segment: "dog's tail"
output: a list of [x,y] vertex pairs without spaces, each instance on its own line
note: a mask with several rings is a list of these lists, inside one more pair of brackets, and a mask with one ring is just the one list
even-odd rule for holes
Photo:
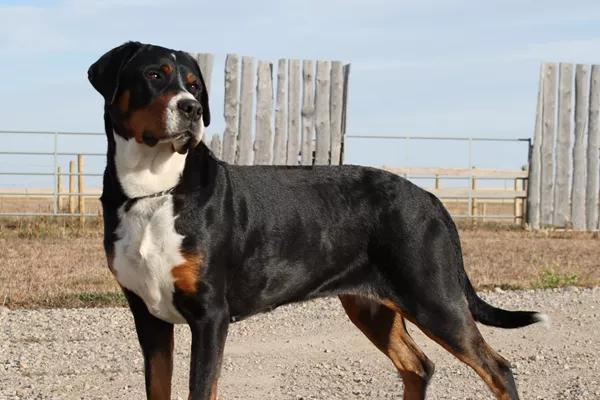
[[508,329],[521,328],[541,321],[548,329],[551,323],[551,316],[533,311],[510,311],[495,307],[486,302],[477,295],[465,273],[465,278],[463,282],[464,289],[470,311],[475,320],[485,325]]
[[446,210],[448,226],[456,252],[458,259],[458,269],[459,279],[462,285],[468,304],[469,309],[474,319],[484,325],[508,329],[521,328],[536,323],[541,322],[549,329],[551,322],[551,316],[533,311],[512,311],[506,310],[492,306],[477,295],[465,270],[459,236],[456,226],[449,215]]

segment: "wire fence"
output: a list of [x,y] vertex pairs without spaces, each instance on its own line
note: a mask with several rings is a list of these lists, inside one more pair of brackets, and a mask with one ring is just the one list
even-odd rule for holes
[[[385,143],[396,142],[403,142],[403,154],[395,153],[393,166],[379,166],[382,168],[401,175],[415,183],[427,180],[435,180],[435,186],[429,190],[442,200],[451,200],[466,201],[466,213],[459,213],[454,210],[450,210],[453,218],[501,219],[514,219],[516,223],[523,223],[525,218],[525,200],[527,196],[528,169],[524,167],[520,169],[478,169],[474,163],[474,143],[498,143],[515,144],[520,146],[516,156],[522,166],[527,166],[531,155],[532,143],[531,138],[462,137],[440,136],[407,136],[345,135],[345,152],[352,141],[380,141]],[[423,157],[423,152],[417,152],[413,151],[414,143],[426,142],[430,148],[430,142],[443,143],[466,144],[466,163],[459,168],[431,168],[415,166],[417,159]],[[507,200],[512,202],[513,210],[511,214],[495,214],[491,216],[485,212],[485,203],[479,200]],[[511,190],[501,189],[494,190],[484,189],[479,186],[481,181],[499,181],[497,180],[514,181]],[[460,190],[445,189],[441,187],[441,181],[466,181],[467,185],[464,189]],[[439,157],[436,155],[426,160],[431,163],[437,161],[431,159]],[[484,154],[487,158],[492,150],[487,150]],[[480,205],[484,206],[482,212],[477,212]],[[419,186],[425,186],[422,182]]]
[[[476,168],[474,164],[474,144],[483,142],[492,143],[511,143],[523,146],[516,157],[524,164],[528,164],[531,151],[531,139],[423,136],[346,135],[344,139],[344,158],[348,156],[348,149],[355,145],[364,148],[364,141],[369,141],[371,145],[378,142],[389,148],[390,141],[403,144],[403,154],[393,153],[393,165],[375,165],[378,167],[400,175],[422,186],[424,180],[435,181],[435,186],[429,189],[443,201],[466,202],[466,211],[449,210],[454,218],[466,218],[512,219],[523,223],[528,174],[528,170],[484,169]],[[9,131],[0,129],[0,135],[21,136],[22,142],[12,141],[14,150],[0,150],[0,157],[34,157],[26,166],[4,161],[0,164],[0,200],[13,199],[13,203],[20,205],[24,199],[42,199],[51,204],[50,209],[45,211],[27,209],[23,207],[18,210],[5,210],[0,206],[0,216],[65,216],[96,217],[100,212],[86,212],[84,198],[99,198],[100,188],[93,190],[85,188],[84,178],[93,178],[100,183],[106,156],[105,133],[89,132]],[[427,142],[427,148],[433,147],[431,143],[451,143],[466,145],[466,163],[458,168],[429,168],[415,165],[415,160],[424,158],[423,151],[415,151],[415,144]],[[514,208],[511,214],[488,215],[485,211],[486,204],[483,200],[493,201],[504,200],[514,203]],[[494,180],[514,181],[514,187],[501,189],[481,188],[482,182]],[[51,178],[51,188],[33,189],[29,179],[33,177]],[[41,135],[47,139],[45,143],[40,143],[37,149],[24,151],[23,147],[30,141],[26,138]],[[103,152],[89,151],[92,146],[89,142],[89,137],[101,137]],[[97,170],[90,173],[84,165],[83,157],[96,159]],[[70,161],[69,172],[61,172],[65,158],[77,157],[77,171],[73,169],[74,162]],[[442,181],[466,181],[466,188],[453,187],[442,187]],[[8,189],[7,177],[17,178],[20,188]],[[69,180],[69,192],[63,189],[62,181],[67,176]],[[74,137],[84,138],[78,147],[72,143]],[[41,163],[41,157],[51,157],[51,163]],[[68,212],[62,206],[65,198],[69,199]],[[67,139],[66,144],[61,141],[62,137]],[[78,181],[76,189],[74,182],[76,177]],[[86,164],[95,164],[87,159]],[[76,198],[78,206],[73,205]]]
[[[42,135],[52,138],[51,151],[0,151],[0,156],[19,156],[52,157],[51,170],[42,172],[34,171],[6,171],[0,170],[0,177],[11,176],[32,177],[52,177],[52,190],[31,191],[26,189],[9,190],[0,187],[0,197],[14,198],[19,200],[35,198],[50,199],[52,212],[23,211],[17,212],[0,212],[0,216],[61,216],[96,217],[98,213],[85,213],[83,197],[99,197],[99,193],[86,193],[83,185],[84,177],[101,177],[103,173],[83,172],[83,157],[106,157],[106,152],[72,151],[61,151],[59,144],[59,137],[64,136],[105,136],[105,133],[87,132],[58,132],[36,131],[16,131],[0,130],[0,135]],[[78,172],[70,171],[63,176],[80,178],[77,192],[59,193],[59,157],[78,157]],[[66,213],[59,209],[60,198],[67,195],[71,198],[78,198],[78,212],[72,212]]]

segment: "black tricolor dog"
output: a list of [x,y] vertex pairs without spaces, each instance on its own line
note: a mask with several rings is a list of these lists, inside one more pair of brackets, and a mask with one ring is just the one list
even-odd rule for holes
[[536,312],[508,311],[492,307],[477,296],[464,269],[458,232],[448,212],[435,196],[396,175],[364,166],[233,166],[216,159],[200,139],[201,123],[208,127],[210,118],[208,97],[199,65],[185,52],[130,41],[104,54],[89,70],[89,81],[105,100],[104,117],[108,148],[102,200],[105,228],[104,244],[109,268],[121,286],[131,310],[145,362],[146,391],[149,399],[170,399],[173,356],[173,324],[187,323],[192,335],[189,399],[201,400],[215,399],[224,345],[230,323],[287,304],[330,295],[338,296],[351,321],[391,360],[403,378],[405,399],[423,399],[435,367],[406,332],[405,320],[411,321],[430,337],[476,371],[500,400],[519,398],[509,364],[484,341],[475,322],[503,328],[519,328],[549,318]]

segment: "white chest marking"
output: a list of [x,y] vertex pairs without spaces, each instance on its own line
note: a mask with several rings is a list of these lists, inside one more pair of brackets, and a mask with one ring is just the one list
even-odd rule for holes
[[159,143],[153,147],[138,143],[132,139],[127,140],[118,135],[114,134],[116,144],[115,161],[118,178],[125,193],[130,198],[153,194],[172,188],[177,184],[185,165],[186,156],[173,151],[171,143]]
[[[184,319],[176,309],[173,303],[174,282],[171,270],[185,261],[180,251],[183,237],[175,231],[172,195],[151,198],[140,199],[125,213],[124,206],[119,209],[120,222],[116,232],[118,239],[115,245],[115,254],[113,265],[119,283],[142,298],[151,313],[159,318],[172,323],[185,323]],[[126,195],[131,198],[160,192],[176,186],[183,171],[186,156],[172,151],[172,143],[159,143],[152,148],[131,139],[127,140],[114,133],[116,144],[115,161],[118,178]]]
[[171,195],[161,197],[138,200],[129,211],[125,212],[123,207],[119,210],[120,222],[116,232],[119,239],[115,244],[114,267],[117,279],[121,285],[132,291],[142,298],[151,313],[158,318],[173,323],[182,323],[186,322],[173,304],[174,281],[171,272],[173,268],[185,262],[180,250],[183,237],[176,232],[174,227],[173,204]]

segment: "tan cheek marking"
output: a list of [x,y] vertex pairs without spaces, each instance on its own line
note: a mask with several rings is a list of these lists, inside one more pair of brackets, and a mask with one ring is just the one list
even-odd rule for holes
[[185,261],[172,269],[171,273],[173,277],[175,287],[187,294],[195,294],[197,290],[197,284],[200,278],[202,270],[204,266],[204,253],[187,253],[180,251]]
[[129,108],[130,96],[130,91],[126,90],[122,95],[119,101],[119,107],[122,112],[125,113],[127,112]]
[[157,97],[150,105],[149,107],[132,112],[130,118],[125,121],[125,125],[133,138],[139,143],[143,143],[142,137],[144,132],[149,132],[158,139],[161,139],[165,137],[166,124],[165,118],[166,114],[166,108],[169,102],[176,94],[174,93],[170,93]]

